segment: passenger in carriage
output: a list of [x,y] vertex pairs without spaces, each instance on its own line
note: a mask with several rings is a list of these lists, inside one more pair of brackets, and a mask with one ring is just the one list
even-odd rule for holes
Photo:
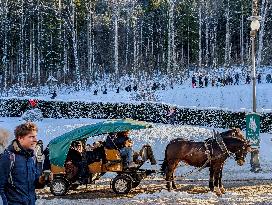
[[105,141],[105,147],[108,149],[118,149],[118,148],[115,143],[117,137],[116,133],[110,132],[112,133],[109,133]]
[[77,178],[82,176],[83,175],[81,171],[82,169],[82,161],[83,143],[80,141],[76,141],[72,142],[69,150],[67,156],[65,164],[65,169],[67,176],[67,178],[72,179],[72,180]]
[[106,139],[105,143],[105,147],[108,149],[116,149],[120,151],[120,153],[121,157],[124,159],[124,163],[127,167],[131,168],[139,166],[133,162],[133,152],[132,147],[133,143],[131,139],[128,136],[129,132],[127,131],[121,131],[123,132],[113,133],[109,133],[109,134]]
[[115,144],[119,150],[122,158],[124,159],[124,164],[129,168],[137,167],[138,165],[133,162],[133,152],[132,145],[133,147],[133,142],[128,136],[129,132],[127,131],[117,132],[117,137],[115,141]]
[[97,141],[95,142],[94,142],[90,150],[88,151],[86,151],[86,160],[88,164],[92,163],[96,161],[101,161],[99,160],[103,159],[104,155],[104,146],[103,141]]
[[66,161],[72,161],[73,164],[77,166],[78,163],[82,161],[82,157],[83,147],[81,142],[77,141],[74,142],[73,141],[67,155]]

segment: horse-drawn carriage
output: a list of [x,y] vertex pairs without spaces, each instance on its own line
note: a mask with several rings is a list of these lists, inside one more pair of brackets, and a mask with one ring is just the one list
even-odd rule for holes
[[[172,140],[167,146],[165,152],[165,157],[162,164],[160,173],[165,175],[167,183],[167,189],[176,188],[174,181],[174,173],[180,161],[195,167],[200,167],[199,170],[210,167],[210,174],[209,187],[211,191],[215,191],[218,196],[225,192],[222,183],[222,173],[225,160],[232,155],[239,166],[244,163],[247,152],[251,150],[250,143],[245,138],[241,129],[232,129],[225,132],[218,133],[202,142],[197,142],[179,138]],[[49,153],[51,165],[51,171],[53,174],[53,180],[50,184],[50,190],[55,195],[65,195],[68,190],[79,185],[75,183],[79,176],[71,172],[67,160],[69,149],[73,142],[104,134],[133,130],[143,129],[152,127],[148,123],[131,120],[111,120],[81,127],[64,134],[50,141],[49,146]],[[155,161],[151,147],[147,145],[142,150],[142,158],[137,167],[129,168],[124,165],[124,161],[121,156],[119,150],[115,149],[108,149],[103,146],[103,157],[93,161],[87,161],[88,177],[88,183],[92,183],[106,172],[113,172],[117,174],[112,180],[111,185],[114,192],[118,194],[126,194],[133,188],[137,187],[144,178],[153,173],[157,173],[154,170],[141,168],[146,159],[154,163]]]
[[[72,142],[83,141],[91,137],[95,137],[100,135],[125,131],[143,129],[151,127],[151,124],[128,119],[130,120],[111,120],[89,125],[84,126],[77,128],[54,139],[49,142],[49,155],[51,170],[53,174],[53,179],[50,185],[50,190],[53,195],[65,195],[68,190],[78,186],[77,182],[78,178],[78,173],[74,173],[75,167],[67,158]],[[137,166],[132,168],[126,167],[118,149],[108,149],[102,145],[103,152],[102,157],[91,161],[87,161],[87,176],[88,180],[85,184],[92,183],[105,173],[110,172],[115,172],[117,174],[111,183],[112,188],[115,193],[120,194],[128,193],[131,189],[137,187],[143,178],[155,172],[154,170],[140,168],[144,164],[145,160],[151,160],[155,163],[154,159],[149,158],[150,153],[152,154],[151,146],[145,145],[141,151],[142,158],[138,162]],[[77,167],[76,172],[80,171],[81,167]]]

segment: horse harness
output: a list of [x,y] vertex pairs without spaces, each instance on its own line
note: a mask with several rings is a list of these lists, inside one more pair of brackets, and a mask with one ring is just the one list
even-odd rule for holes
[[[196,168],[187,173],[181,176],[183,177],[180,178],[184,178],[189,176],[193,174],[194,172],[199,171],[200,171],[205,168],[208,164],[209,163],[213,160],[221,158],[224,156],[230,156],[232,153],[229,152],[224,142],[223,143],[223,139],[220,134],[215,134],[217,135],[213,135],[213,137],[208,139],[204,142],[204,145],[206,149],[205,152],[207,156],[207,160],[206,161],[200,168]],[[220,148],[223,152],[223,156],[221,155],[220,155],[216,157],[212,157],[213,153],[213,148],[212,144],[214,140],[214,137],[216,141]],[[210,142],[212,143],[209,143]]]
[[[204,143],[204,145],[206,149],[205,153],[206,153],[208,160],[210,161],[214,160],[219,159],[225,156],[228,157],[234,155],[234,154],[229,151],[226,146],[223,140],[223,139],[219,133],[212,135],[212,138],[207,139]],[[223,153],[215,157],[213,155],[213,149],[214,151],[213,145],[214,139]]]
[[[207,154],[208,160],[213,160],[218,159],[224,156],[228,157],[232,157],[235,158],[235,153],[230,152],[227,148],[223,140],[222,136],[218,133],[217,133],[213,135],[212,138],[207,139],[204,143],[204,145],[206,149],[205,153]],[[213,153],[213,148],[212,144],[214,140],[216,141],[220,148],[223,153],[224,154],[221,154],[216,157],[212,157]],[[235,138],[242,141],[244,141],[239,138],[233,137],[234,138]],[[240,150],[236,151],[239,152]],[[211,148],[211,152],[210,150]]]
[[[199,171],[200,171],[205,168],[208,164],[209,162],[211,165],[211,161],[214,160],[219,159],[225,156],[227,157],[231,157],[231,156],[235,157],[235,154],[230,152],[227,148],[220,133],[214,133],[212,137],[206,140],[205,139],[204,145],[206,150],[205,151],[207,158],[206,162],[199,168],[194,169],[191,171],[182,176],[181,178],[184,178],[189,176],[193,174],[194,172]],[[212,144],[214,140],[216,141],[220,148],[223,153],[215,157],[213,157],[213,146]],[[239,139],[238,137],[237,139]]]

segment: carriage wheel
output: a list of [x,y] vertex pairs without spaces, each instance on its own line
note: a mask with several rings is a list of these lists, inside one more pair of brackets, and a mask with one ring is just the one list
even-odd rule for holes
[[68,190],[68,185],[66,181],[64,180],[66,179],[59,178],[55,178],[57,179],[53,179],[53,180],[50,184],[50,190],[53,195],[58,196],[62,196],[66,194]]
[[125,194],[129,193],[130,189],[131,191],[132,186],[132,182],[131,178],[125,175],[118,175],[113,179],[112,183],[112,187],[113,191],[117,194]]

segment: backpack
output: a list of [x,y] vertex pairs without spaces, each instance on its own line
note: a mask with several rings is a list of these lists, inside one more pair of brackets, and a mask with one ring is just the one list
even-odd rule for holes
[[14,153],[9,151],[6,149],[5,148],[4,152],[0,153],[0,158],[6,153],[8,153],[10,160],[11,164],[10,162],[10,169],[8,181],[11,185],[13,185],[12,172],[12,171],[14,167],[15,159],[15,155]]

